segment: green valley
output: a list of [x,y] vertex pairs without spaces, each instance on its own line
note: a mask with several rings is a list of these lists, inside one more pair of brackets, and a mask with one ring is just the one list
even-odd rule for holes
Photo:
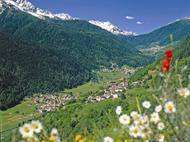
[[[18,127],[19,126],[25,122],[26,122],[33,119],[37,119],[41,118],[44,114],[39,113],[37,109],[36,104],[32,101],[32,97],[31,97],[21,102],[21,103],[16,106],[5,111],[1,111],[0,114],[0,121],[6,123],[2,123],[1,130],[1,135],[3,136],[3,140],[8,141],[11,139],[12,132],[16,127],[16,131]],[[113,71],[109,70],[111,71],[101,71],[97,73],[98,79],[94,81],[94,80],[79,86],[76,88],[66,90],[63,92],[59,92],[60,95],[69,94],[76,95],[80,94],[80,99],[76,103],[68,104],[68,106],[80,103],[83,103],[79,101],[91,95],[96,95],[104,93],[100,90],[106,88],[109,86],[114,83],[117,83],[123,80],[123,79],[128,76],[121,70]],[[34,94],[34,96],[35,96],[40,94]],[[47,94],[42,94],[45,95],[49,95]],[[5,137],[10,137],[8,138]]]
[[[161,70],[161,65],[159,60],[158,62],[148,66],[147,67],[136,72],[130,79],[131,83],[136,80],[140,80],[147,76],[152,76],[146,80],[141,87],[133,87],[128,89],[121,94],[123,94],[119,99],[113,100],[108,100],[100,102],[93,104],[83,104],[79,103],[67,105],[69,106],[56,112],[50,113],[47,115],[44,122],[49,131],[52,127],[56,126],[63,135],[61,137],[66,140],[72,141],[75,135],[78,133],[90,139],[94,139],[97,141],[101,141],[104,136],[111,135],[117,138],[117,133],[113,130],[119,125],[116,117],[115,110],[117,106],[122,106],[124,112],[128,114],[132,111],[138,110],[138,102],[142,102],[146,100],[150,101],[153,105],[157,103],[157,97],[161,97],[162,92],[159,89],[159,85],[164,83],[159,74]],[[174,51],[174,55],[173,64],[171,70],[171,80],[169,83],[172,90],[173,88],[171,87],[180,88],[180,85],[176,79],[179,74],[182,75],[182,81],[183,86],[188,86],[189,82],[188,78],[190,70],[190,61],[189,54],[185,55],[179,51],[183,51],[190,48],[189,43],[190,39],[188,39]],[[180,56],[182,55],[184,55],[181,59]],[[180,70],[185,67],[185,70]],[[59,122],[54,120],[59,119]],[[178,65],[176,67],[176,60]],[[58,127],[61,125],[63,127]]]
[[[63,13],[57,14],[35,7],[30,1],[24,0],[0,0],[0,128],[0,142],[189,142],[190,136],[190,98],[190,17],[185,17],[160,27],[148,33],[139,35],[134,32],[120,29],[120,28],[108,21],[99,21],[87,19],[75,18]],[[155,27],[152,23],[157,24],[165,23],[168,19],[153,18],[157,21],[148,21],[144,16],[144,22],[139,16],[123,16],[123,20],[140,32],[144,25],[146,30]],[[113,12],[119,15],[112,14],[114,20],[120,18],[122,11]],[[124,25],[118,21],[118,25]],[[106,15],[110,16],[108,10]],[[168,12],[165,16],[171,15]],[[104,7],[105,10],[110,6]],[[119,8],[114,5],[113,8]],[[120,6],[121,10],[124,5]]]
[[[15,105],[25,97],[32,94],[30,93],[44,93],[60,91],[69,88],[73,88],[86,82],[95,77],[92,71],[98,71],[103,67],[110,68],[113,63],[118,65],[119,67],[126,65],[136,67],[148,64],[150,62],[155,58],[151,56],[144,55],[138,50],[134,48],[131,48],[127,41],[121,38],[91,24],[85,21],[79,20],[68,21],[47,19],[48,20],[43,20],[21,11],[18,11],[13,8],[7,7],[0,16],[0,23],[1,25],[0,30],[1,34],[0,37],[1,42],[0,47],[1,48],[0,55],[1,53],[0,59],[3,64],[1,64],[3,83],[4,85],[0,87],[5,91],[1,96],[0,100],[5,103],[0,108],[5,109]],[[12,81],[8,78],[10,77],[14,78]],[[5,79],[10,81],[5,83]],[[18,92],[20,87],[22,91]],[[11,90],[11,93],[5,93]],[[9,89],[11,88],[15,88],[15,90]],[[10,74],[7,76],[3,74]],[[22,85],[22,83],[26,84],[28,85]],[[18,97],[11,97],[16,96]]]
[[[158,86],[160,83],[159,76],[156,75],[155,72],[160,72],[161,61],[159,61],[147,66],[146,68],[140,69],[133,75],[129,79],[131,83],[138,80],[141,80],[147,76],[153,76],[145,81],[142,87],[134,87],[130,88],[123,92],[119,99],[110,99],[103,101],[95,103],[85,103],[79,99],[75,102],[71,102],[59,110],[54,112],[50,112],[42,117],[38,117],[45,126],[49,132],[52,128],[56,127],[62,135],[61,134],[61,138],[69,141],[73,141],[74,136],[78,133],[90,139],[95,139],[99,142],[106,135],[113,134],[113,130],[118,124],[117,119],[115,113],[115,108],[119,105],[123,107],[126,112],[124,113],[129,113],[139,108],[136,106],[137,101],[136,98],[140,102],[147,100],[151,101],[152,103],[156,103],[155,96],[160,96],[161,93]],[[101,89],[106,88],[109,83],[116,83],[122,80],[123,77],[127,77],[121,72],[115,71],[107,72],[99,72],[98,75],[99,80],[89,82],[76,88],[70,89],[59,93],[68,93],[74,95],[81,94],[80,98],[81,97],[88,97],[88,95],[96,95]],[[187,69],[183,71],[183,80],[185,81],[183,85],[188,85],[188,80],[184,79],[188,77],[190,60],[189,59],[189,54],[184,55],[183,52],[189,49],[189,38],[181,45],[175,49],[173,62],[172,66],[176,66],[174,61],[178,60],[177,72],[179,73],[182,71],[178,69],[180,69],[187,65]],[[176,68],[172,67],[171,72],[173,74],[173,78],[175,81]],[[19,109],[19,106],[14,108],[14,111],[10,110],[6,111],[7,117],[10,112],[14,112]],[[25,104],[24,102],[21,106]],[[30,113],[31,111],[27,111]],[[169,82],[172,83],[173,81]]]

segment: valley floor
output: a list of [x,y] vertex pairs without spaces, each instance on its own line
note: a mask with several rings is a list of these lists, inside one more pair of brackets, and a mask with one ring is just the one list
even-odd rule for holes
[[[172,68],[170,73],[166,74],[160,73],[160,64],[153,64],[136,72],[129,80],[128,88],[122,90],[122,91],[117,99],[107,99],[93,102],[88,102],[85,100],[89,97],[100,97],[105,93],[105,89],[112,90],[113,86],[117,88],[128,76],[122,71],[118,71],[98,72],[98,80],[89,82],[76,88],[71,89],[60,92],[56,99],[59,101],[61,96],[65,95],[78,97],[78,98],[63,104],[63,106],[59,106],[57,110],[51,110],[43,113],[39,112],[39,106],[31,101],[37,96],[36,100],[45,99],[41,102],[47,101],[52,105],[51,99],[55,100],[54,97],[46,98],[40,98],[41,94],[35,94],[33,98],[27,99],[15,107],[1,113],[1,118],[2,126],[1,133],[3,142],[9,142],[12,140],[18,139],[19,135],[18,128],[21,123],[33,120],[40,120],[49,133],[52,128],[57,128],[60,134],[60,138],[69,142],[79,142],[74,140],[75,135],[79,134],[87,139],[92,139],[97,141],[95,142],[102,142],[102,139],[106,136],[111,136],[119,140],[115,142],[123,142],[124,138],[130,138],[129,134],[125,136],[126,132],[121,125],[122,120],[118,119],[119,116],[116,115],[116,108],[121,105],[123,114],[131,115],[131,112],[137,111],[143,115],[147,115],[151,118],[153,113],[158,105],[161,104],[163,109],[158,120],[163,122],[167,128],[163,130],[165,137],[169,142],[173,139],[182,134],[182,138],[186,137],[180,131],[174,133],[174,125],[176,125],[176,120],[174,120],[172,113],[166,113],[166,101],[171,102],[172,100],[176,103],[176,98],[179,97],[177,106],[179,109],[176,114],[180,115],[181,111],[189,113],[190,109],[186,109],[186,105],[190,103],[189,99],[180,98],[177,91],[183,86],[188,87],[188,80],[187,80],[189,73],[189,57],[185,60],[178,61],[178,66]],[[151,108],[148,110],[142,107],[145,100],[151,103]],[[154,122],[152,127],[150,128],[154,130],[155,134],[162,132],[156,128]],[[184,121],[182,125],[190,123],[188,118],[188,122]],[[182,81],[180,85],[177,78]],[[190,129],[188,125],[186,129]]]
[[[16,129],[25,122],[36,119],[40,118],[43,114],[39,112],[39,107],[38,109],[39,104],[35,104],[33,98],[27,98],[20,104],[16,106],[5,111],[0,111],[1,130],[0,132],[2,140],[7,140],[7,137],[11,137],[10,136],[14,130],[18,130]],[[127,76],[123,70],[118,70],[116,71],[102,71],[97,73],[98,77],[98,81],[91,81],[85,84],[72,89],[68,89],[63,92],[58,92],[59,96],[69,95],[70,96],[80,96],[79,101],[80,101],[89,96],[95,96],[103,94],[103,90],[113,84],[117,84],[117,83],[122,81],[123,79],[127,77]],[[41,94],[36,94],[33,96],[39,96],[43,94]],[[51,94],[45,94],[42,96],[46,95],[48,96]],[[53,102],[49,102],[50,105]],[[52,101],[54,101],[53,98]]]

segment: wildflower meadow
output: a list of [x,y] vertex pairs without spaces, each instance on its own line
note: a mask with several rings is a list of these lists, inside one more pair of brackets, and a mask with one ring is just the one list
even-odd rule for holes
[[[190,97],[190,86],[188,86],[188,83],[184,83],[187,78],[183,78],[183,72],[187,70],[187,66],[182,67],[178,73],[176,70],[179,70],[177,61],[173,61],[173,51],[169,48],[165,53],[165,58],[163,59],[160,71],[157,72],[155,76],[159,77],[159,87],[155,88],[153,84],[151,89],[160,91],[160,95],[150,94],[153,99],[149,100],[143,100],[141,103],[138,98],[139,97],[134,97],[136,104],[134,104],[136,109],[130,112],[126,111],[122,106],[123,105],[118,105],[115,109],[115,114],[117,118],[118,124],[111,133],[101,138],[101,142],[173,142],[171,141],[180,142],[188,142],[190,138],[189,133],[190,135],[190,109],[189,105]],[[20,127],[19,130],[21,137],[21,141],[26,142],[62,142],[67,141],[59,139],[62,134],[59,134],[57,129],[53,128],[49,134],[42,125],[41,121],[32,121],[29,123],[27,123]],[[94,142],[99,141],[93,138],[89,139],[88,136],[82,136],[79,131],[73,138],[73,142]]]

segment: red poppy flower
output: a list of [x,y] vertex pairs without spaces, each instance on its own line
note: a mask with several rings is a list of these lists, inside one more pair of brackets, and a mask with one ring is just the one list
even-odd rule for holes
[[162,68],[163,72],[168,72],[170,68],[170,60],[166,59],[163,61]]
[[168,51],[167,49],[165,53],[166,59],[171,60],[173,55],[173,53],[171,49],[168,49]]

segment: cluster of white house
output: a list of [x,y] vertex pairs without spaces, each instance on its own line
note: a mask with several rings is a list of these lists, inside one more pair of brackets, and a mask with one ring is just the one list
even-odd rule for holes
[[51,112],[56,110],[60,107],[65,105],[66,102],[76,99],[76,97],[67,95],[39,95],[41,96],[37,96],[33,98],[33,102],[36,104],[37,108],[37,109],[40,113],[45,112]]
[[[78,98],[70,95],[66,95],[66,94],[64,95],[40,95],[33,98],[33,103],[35,103],[37,107],[38,112],[42,113],[45,112],[50,112],[55,111],[62,106],[63,106],[68,102],[72,100],[76,100]],[[100,96],[90,96],[87,98],[87,102],[91,102],[92,103],[97,102],[108,99],[112,98],[114,99],[118,98],[120,93],[124,90],[128,88],[128,81],[126,80],[118,84],[114,84],[110,87],[109,88],[104,90],[104,94]]]
[[104,94],[100,96],[89,96],[87,100],[89,102],[93,102],[91,103],[98,102],[108,99],[112,98],[114,99],[118,98],[120,93],[128,88],[128,82],[129,81],[125,80],[124,81],[118,84],[114,84],[110,87],[109,88],[104,90]]

